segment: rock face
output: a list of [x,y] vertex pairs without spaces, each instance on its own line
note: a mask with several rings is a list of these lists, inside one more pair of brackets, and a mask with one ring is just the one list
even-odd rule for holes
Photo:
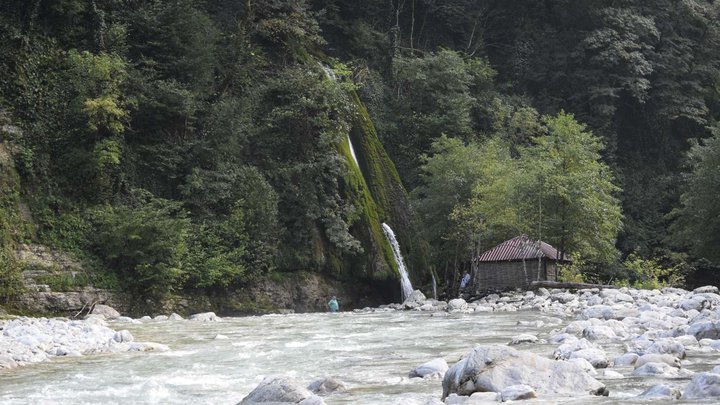
[[578,366],[568,362],[546,359],[531,353],[518,351],[509,347],[499,346],[478,346],[465,357],[449,369],[443,381],[443,399],[452,393],[468,396],[475,392],[499,392],[508,387],[515,385],[526,385],[532,387],[538,394],[556,395],[607,394],[607,390],[604,385],[592,377]]
[[295,381],[283,376],[270,376],[265,378],[262,382],[239,403],[239,405],[268,404],[291,404],[314,405],[324,405],[324,401],[319,397]]

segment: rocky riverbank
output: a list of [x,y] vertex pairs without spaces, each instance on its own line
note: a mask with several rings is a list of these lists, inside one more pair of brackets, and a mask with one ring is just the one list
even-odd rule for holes
[[[689,291],[673,288],[659,290],[613,289],[587,289],[576,291],[540,289],[536,292],[494,294],[470,303],[458,298],[447,302],[427,299],[417,290],[405,303],[362,309],[357,312],[394,311],[429,311],[434,316],[447,316],[452,312],[478,313],[491,312],[537,311],[566,319],[549,333],[538,335],[526,334],[510,337],[506,346],[479,346],[471,349],[464,357],[449,368],[443,359],[434,359],[408,372],[411,377],[444,376],[438,391],[439,400],[432,400],[427,404],[470,404],[534,398],[572,397],[581,400],[589,395],[613,395],[602,381],[613,379],[648,380],[648,387],[637,399],[692,400],[720,397],[720,366],[692,362],[704,353],[720,351],[720,296],[716,287],[708,286]],[[263,403],[254,400],[323,404],[323,399],[300,384],[275,376],[264,381],[255,392],[244,399],[242,404]],[[522,350],[528,345],[543,344],[555,348],[542,357]],[[681,390],[669,383],[678,379],[689,380]],[[538,320],[537,327],[544,326],[544,321]]]

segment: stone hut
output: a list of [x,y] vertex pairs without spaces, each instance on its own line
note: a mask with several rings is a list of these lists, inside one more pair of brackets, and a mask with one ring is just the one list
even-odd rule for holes
[[525,234],[506,241],[483,253],[474,259],[473,283],[472,290],[477,293],[517,288],[527,288],[531,282],[536,280],[551,281],[557,281],[557,263],[570,263],[569,258],[565,255],[561,258],[556,248],[542,241],[532,241]]

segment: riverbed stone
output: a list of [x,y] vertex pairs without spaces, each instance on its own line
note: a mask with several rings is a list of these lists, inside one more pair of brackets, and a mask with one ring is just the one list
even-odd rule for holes
[[110,306],[102,304],[98,304],[93,307],[91,314],[96,315],[101,315],[108,319],[113,319],[117,318],[121,316],[120,312]]
[[635,368],[638,368],[642,366],[647,363],[664,363],[672,367],[678,368],[682,368],[681,364],[680,359],[675,356],[668,354],[649,353],[641,356],[637,359],[634,365]]
[[134,341],[134,338],[132,334],[127,330],[121,330],[114,333],[113,340],[119,343],[129,343]]
[[320,379],[311,383],[307,388],[311,392],[318,395],[326,395],[337,392],[342,392],[347,390],[346,385],[341,381],[331,377]]
[[658,384],[652,386],[640,394],[639,393],[638,398],[661,399],[673,399],[671,400],[679,399],[682,395],[681,391],[676,388],[672,388],[662,384]]
[[200,313],[191,315],[188,319],[191,321],[206,322],[221,322],[222,320],[221,318],[217,316],[214,312],[206,312],[204,313]]
[[325,404],[322,399],[289,377],[281,376],[268,376],[252,391],[245,397],[242,400],[238,405],[271,404],[289,404],[316,405]]
[[515,336],[514,336],[510,342],[509,341],[509,345],[518,345],[528,343],[537,343],[538,341],[538,337],[534,335],[528,334],[523,334]]
[[679,375],[678,369],[665,363],[653,362],[649,362],[638,367],[633,371],[632,376],[653,376],[658,377],[671,378],[678,377]]
[[464,299],[460,298],[455,298],[457,299],[453,299],[448,302],[448,311],[462,311],[467,309],[468,305],[466,301]]
[[409,376],[411,378],[419,377],[420,378],[442,378],[445,374],[449,367],[446,361],[442,358],[436,358],[421,365],[410,371]]
[[630,353],[626,353],[622,355],[615,358],[613,362],[614,367],[633,367],[636,363],[639,357],[637,353],[632,352]]
[[720,290],[716,286],[708,285],[709,286],[704,286],[696,288],[692,292],[695,294],[709,293],[720,294]]
[[701,321],[691,324],[686,333],[696,336],[694,337],[699,340],[704,339],[720,339],[720,321]]
[[682,399],[687,400],[713,398],[720,397],[720,374],[712,373],[699,373],[694,376],[683,392]]
[[498,396],[497,399],[502,402],[510,401],[523,400],[529,399],[538,397],[535,391],[532,387],[522,384],[515,385],[509,386],[503,389]]
[[608,392],[604,385],[576,365],[568,362],[556,361],[541,357],[532,353],[519,351],[507,346],[478,346],[448,370],[443,381],[443,399],[453,393],[466,396],[476,392],[500,392],[505,388],[513,385],[524,384],[530,386],[539,394],[555,394],[576,395],[592,393],[601,394]]

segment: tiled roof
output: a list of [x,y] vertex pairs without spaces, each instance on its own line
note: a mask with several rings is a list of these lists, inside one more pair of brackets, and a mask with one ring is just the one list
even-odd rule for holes
[[[495,247],[485,252],[475,259],[478,262],[484,262],[507,261],[535,259],[541,257],[545,257],[554,260],[558,260],[559,252],[554,247],[544,242],[530,240],[527,236],[523,235],[506,241]],[[567,261],[571,261],[567,255],[562,255],[565,256],[559,260]]]

